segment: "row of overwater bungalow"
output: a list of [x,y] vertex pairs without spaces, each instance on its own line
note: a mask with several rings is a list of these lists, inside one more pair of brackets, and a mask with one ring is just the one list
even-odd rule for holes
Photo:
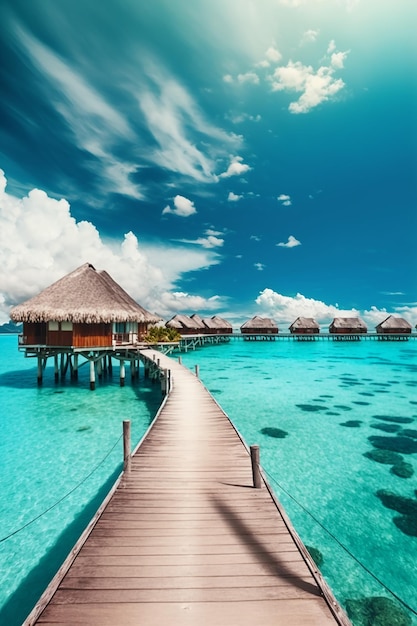
[[[90,263],[85,264],[60,279],[37,295],[12,309],[10,318],[15,322],[23,322],[23,334],[20,341],[22,346],[69,347],[80,350],[103,348],[107,349],[125,345],[134,346],[143,340],[150,326],[163,322],[161,318],[144,309],[105,271],[96,270]],[[219,316],[203,317],[192,315],[176,315],[164,324],[169,328],[174,328],[182,335],[232,335],[233,329],[232,324]],[[262,336],[277,335],[279,331],[277,324],[270,318],[255,316],[240,326],[241,334],[247,336]],[[329,333],[339,335],[359,335],[367,333],[367,327],[359,317],[335,317],[329,327]],[[412,331],[412,325],[403,318],[390,315],[376,327],[376,333],[383,335],[409,335]],[[290,333],[296,335],[316,335],[320,333],[320,325],[313,318],[299,317],[289,327]]]
[[[196,313],[190,316],[184,315],[176,315],[165,324],[169,328],[175,328],[182,335],[209,334],[231,334],[233,330],[232,325],[227,321],[217,316],[209,318],[200,318]],[[335,317],[329,327],[329,334],[357,336],[368,333],[368,328],[360,317]],[[252,336],[276,335],[280,332],[277,324],[270,318],[255,316],[240,326],[241,335]],[[377,334],[386,335],[407,335],[412,333],[412,325],[403,318],[391,315],[375,327]],[[316,335],[320,333],[320,326],[314,318],[298,317],[289,327],[290,333],[294,335]]]

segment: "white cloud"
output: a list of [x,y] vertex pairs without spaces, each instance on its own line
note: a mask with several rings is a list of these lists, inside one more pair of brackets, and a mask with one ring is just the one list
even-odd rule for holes
[[163,209],[162,214],[171,214],[183,217],[189,217],[197,212],[193,202],[185,197],[180,195],[176,195],[173,200],[174,204],[174,208],[172,208],[168,205]]
[[250,238],[250,240],[253,240],[258,242],[261,241],[261,237],[256,235],[251,235]]
[[214,235],[206,233],[208,235],[205,237],[200,237],[193,240],[185,239],[179,240],[183,243],[193,244],[202,246],[203,248],[210,249],[223,246],[225,240]]
[[281,242],[277,244],[276,245],[280,247],[291,248],[301,245],[301,242],[296,239],[293,235],[290,235],[287,242]]
[[323,102],[330,100],[344,88],[345,84],[343,80],[334,76],[335,71],[344,67],[344,62],[349,52],[334,52],[334,47],[332,41],[328,49],[328,53],[332,53],[329,64],[321,66],[315,71],[311,65],[305,65],[300,62],[289,61],[286,66],[277,67],[271,79],[273,91],[293,91],[301,93],[300,97],[289,104],[289,111],[295,114],[306,113]]
[[266,266],[264,266],[266,265],[259,262],[255,263],[254,262],[254,267],[259,271],[263,271]]
[[278,322],[284,322],[291,323],[298,317],[311,317],[322,323],[329,322],[336,316],[358,316],[358,311],[354,309],[348,310],[341,310],[335,305],[329,305],[321,301],[306,297],[298,292],[295,297],[286,296],[274,291],[270,288],[266,288],[261,292],[255,301],[260,308],[261,312],[270,316]]
[[[171,292],[180,278],[188,272],[205,269],[220,262],[219,256],[211,250],[161,244],[152,246],[141,244],[132,232],[126,234],[122,240],[104,240],[92,222],[83,221],[77,222],[71,214],[70,207],[65,199],[58,200],[48,197],[45,192],[35,189],[22,199],[6,193],[6,180],[4,172],[0,169],[0,268],[0,324],[9,320],[9,307],[35,295],[43,289],[85,262],[90,262],[98,269],[104,269],[144,307],[167,318],[177,311],[166,304],[170,302]],[[214,302],[221,304],[221,297],[215,296],[216,300],[209,298],[207,308],[214,308]],[[206,299],[195,295],[202,304]]]
[[336,45],[334,40],[331,40],[329,43],[327,50],[327,54],[333,54],[336,49]]
[[238,124],[242,123],[246,121],[258,122],[262,119],[260,114],[256,114],[258,115],[253,115],[246,113],[231,113],[227,115],[226,114],[226,118],[230,120],[233,124]]
[[210,298],[204,298],[200,296],[186,293],[187,292],[165,292],[161,301],[164,310],[177,312],[182,311],[190,311],[194,312],[207,310],[214,311],[219,309],[223,304],[224,300],[217,295]]
[[231,162],[228,167],[226,171],[219,175],[220,178],[227,178],[233,176],[239,176],[251,170],[251,168],[249,165],[242,163],[243,158],[239,156],[234,156],[236,157],[232,157]]
[[227,74],[223,76],[223,80],[225,83],[229,83],[229,84],[234,82],[232,75],[228,74]]
[[230,202],[237,202],[244,196],[236,194],[232,192],[229,192],[227,200]]
[[291,206],[292,203],[290,195],[282,194],[281,195],[277,197],[277,200],[283,204],[281,205],[287,206]]
[[316,41],[320,31],[312,29],[308,29],[308,30],[304,32],[302,39],[302,44],[311,43]]
[[240,84],[248,83],[253,84],[259,84],[260,80],[258,75],[255,72],[251,71],[243,74],[238,74],[237,79]]

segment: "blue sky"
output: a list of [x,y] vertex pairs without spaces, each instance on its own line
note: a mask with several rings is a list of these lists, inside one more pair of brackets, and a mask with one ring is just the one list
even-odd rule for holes
[[417,3],[413,0],[155,0],[145,3],[134,0],[36,0],[3,0],[0,7],[0,99],[0,321],[7,321],[10,306],[29,297],[86,261],[110,272],[142,305],[167,319],[176,312],[224,315],[237,323],[255,314],[271,316],[284,326],[300,315],[314,316],[324,324],[338,313],[359,313],[372,325],[393,312],[417,324],[417,181]]

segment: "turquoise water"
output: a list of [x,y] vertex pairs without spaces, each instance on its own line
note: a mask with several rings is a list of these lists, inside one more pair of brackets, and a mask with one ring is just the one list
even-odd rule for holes
[[89,391],[88,365],[80,366],[78,383],[74,385],[69,382],[55,384],[52,363],[45,370],[43,387],[37,388],[36,360],[26,358],[17,351],[17,336],[0,336],[0,598],[0,624],[19,626],[25,618],[93,515],[122,468],[123,446],[121,437],[123,420],[131,420],[132,446],[138,442],[154,416],[161,401],[160,387],[144,381],[142,371],[140,380],[133,385],[128,381],[122,390],[118,383],[118,367],[113,367],[113,378],[103,379],[94,392]]
[[[322,572],[340,602],[346,607],[346,600],[375,596],[386,596],[417,611],[417,417],[417,341],[384,343],[373,341],[353,343],[328,341],[306,342],[281,341],[271,342],[247,342],[234,340],[225,345],[204,348],[181,355],[183,363],[192,369],[198,363],[200,377],[238,428],[248,445],[259,444],[262,464],[276,493],[305,544],[319,549],[323,556]],[[377,445],[401,452],[389,463],[381,463],[363,455],[378,450]],[[397,466],[402,457],[407,469],[415,472],[412,477],[405,478],[392,474],[393,460]],[[406,501],[384,496],[385,505],[377,494],[382,489],[410,499]],[[408,534],[394,523],[394,518],[401,518],[400,525],[413,535]]]
[[[192,369],[198,363],[200,376],[249,444],[260,444],[261,461],[272,485],[305,544],[319,549],[324,557],[321,570],[340,602],[371,596],[395,597],[417,611],[416,531],[417,419],[417,341],[393,343],[370,341],[350,343],[328,341],[306,342],[248,342],[233,340],[228,344],[207,347],[181,355],[184,364]],[[0,337],[0,423],[0,548],[0,624],[19,626],[80,534],[121,469],[122,449],[121,436],[122,420],[131,419],[133,444],[138,441],[156,412],[161,399],[160,389],[143,380],[120,390],[116,367],[112,379],[104,379],[94,392],[89,392],[88,367],[81,367],[79,383],[53,383],[53,366],[48,366],[42,388],[36,387],[36,363],[17,352],[17,337]],[[416,474],[406,479],[391,473],[396,462],[380,463],[363,455],[376,450],[376,445],[402,449],[400,455]],[[383,489],[408,500],[383,499],[375,494]],[[394,518],[401,518],[402,529],[393,522]]]

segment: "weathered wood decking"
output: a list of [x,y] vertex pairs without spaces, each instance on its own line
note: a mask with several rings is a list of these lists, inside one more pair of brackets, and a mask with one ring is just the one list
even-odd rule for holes
[[242,626],[258,624],[265,626],[321,626],[350,623],[341,609],[319,590],[320,574],[313,575],[285,522],[267,488],[253,489],[250,455],[230,422],[198,379],[181,365],[158,353],[162,366],[171,368],[174,387],[153,427],[132,459],[131,472],[125,476],[45,609],[35,623],[44,625],[123,626]]

